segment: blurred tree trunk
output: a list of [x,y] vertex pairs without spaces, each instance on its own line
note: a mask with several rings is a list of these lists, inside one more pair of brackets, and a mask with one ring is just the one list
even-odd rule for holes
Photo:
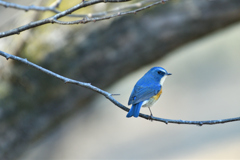
[[[62,30],[57,34],[49,34],[49,37],[34,36],[38,33],[38,29],[34,30],[33,37],[26,40],[24,47],[32,45],[33,40],[43,43],[42,48],[35,48],[36,52],[29,56],[25,53],[29,50],[25,48],[18,52],[21,57],[25,57],[44,67],[69,78],[91,83],[96,86],[101,88],[105,88],[120,78],[140,67],[164,56],[174,49],[209,33],[234,23],[240,20],[240,0],[235,0],[201,1],[197,0],[193,1],[186,0],[184,1],[170,1],[164,5],[158,6],[137,14],[129,16],[121,17],[112,21],[107,21],[92,23],[81,29],[75,27],[71,30]],[[51,128],[56,126],[62,120],[78,109],[86,106],[86,104],[96,93],[81,87],[67,84],[67,85],[60,81],[25,65],[13,62],[7,75],[4,75],[0,86],[4,84],[9,92],[0,98],[0,159],[14,159],[26,149],[30,143],[48,132]],[[33,56],[39,56],[39,50],[44,51],[44,41],[49,39],[54,39],[55,49],[39,60]],[[52,25],[54,30],[59,27],[56,25]]]

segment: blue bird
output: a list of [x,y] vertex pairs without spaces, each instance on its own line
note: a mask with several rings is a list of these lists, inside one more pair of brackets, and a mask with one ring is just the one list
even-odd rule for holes
[[148,107],[152,118],[152,116],[153,116],[151,111],[150,108],[159,98],[162,93],[162,86],[167,76],[171,75],[171,73],[168,73],[164,68],[160,67],[153,67],[140,79],[138,81],[135,85],[130,96],[128,103],[128,105],[131,105],[132,103],[132,106],[127,115],[125,116],[128,118],[133,116],[138,118],[141,107]]

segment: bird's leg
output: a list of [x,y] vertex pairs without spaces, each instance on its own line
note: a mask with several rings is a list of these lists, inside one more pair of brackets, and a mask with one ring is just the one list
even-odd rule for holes
[[150,109],[150,107],[148,107],[150,112],[150,116],[149,120],[153,121],[151,120],[153,120],[153,115]]

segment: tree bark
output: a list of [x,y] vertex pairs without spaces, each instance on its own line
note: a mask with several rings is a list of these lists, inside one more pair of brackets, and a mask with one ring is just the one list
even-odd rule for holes
[[[77,28],[60,31],[64,35],[64,44],[59,46],[56,50],[50,52],[42,59],[33,61],[40,65],[64,76],[84,82],[88,82],[100,88],[106,88],[120,78],[140,67],[161,58],[176,48],[212,32],[234,23],[240,20],[240,0],[196,1],[170,1],[164,5],[158,6],[131,16],[127,16],[116,19],[110,23],[106,21],[88,24],[94,26],[89,29],[85,28],[81,29]],[[81,87],[67,84],[67,85],[60,81],[22,64],[16,62],[12,64],[9,76],[4,78],[4,82],[8,85],[8,93],[4,98],[0,99],[1,110],[0,115],[0,159],[15,159],[29,146],[31,142],[36,140],[44,134],[46,134],[61,121],[78,109],[86,107],[87,103],[96,93]],[[19,51],[21,57],[29,58],[23,53],[27,50],[23,48],[23,50]],[[44,41],[44,39],[38,39],[38,41]],[[29,40],[26,44],[31,45]],[[51,36],[58,36],[55,33]],[[38,29],[33,31],[37,33]]]

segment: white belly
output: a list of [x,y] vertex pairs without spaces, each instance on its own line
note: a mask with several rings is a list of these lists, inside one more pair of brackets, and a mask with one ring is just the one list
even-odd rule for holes
[[143,101],[142,107],[150,107],[157,101],[151,98],[148,100]]

